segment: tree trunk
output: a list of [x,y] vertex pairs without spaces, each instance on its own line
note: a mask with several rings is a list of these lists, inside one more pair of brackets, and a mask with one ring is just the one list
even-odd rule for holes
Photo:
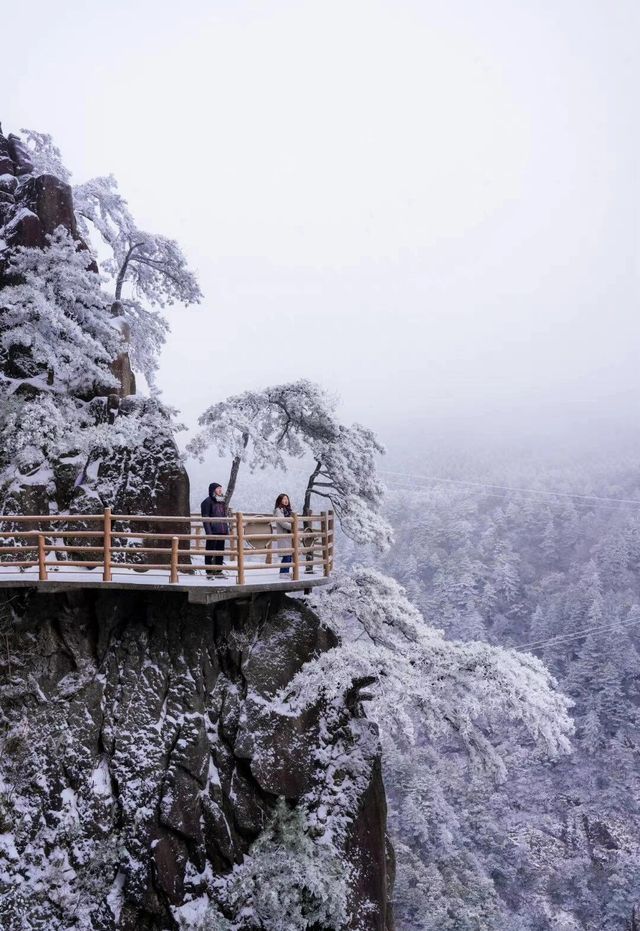
[[[242,459],[238,454],[233,460],[225,497],[225,503],[228,507],[235,490],[238,475]],[[242,437],[243,445],[243,449],[246,449],[249,441],[249,434],[245,433]]]
[[115,301],[120,301],[121,297],[123,284],[131,257],[134,250],[139,247],[143,243],[135,243],[129,248],[122,265],[117,275],[115,293]]
[[305,493],[303,511],[303,515],[309,515],[311,512],[311,496],[313,492],[315,481],[322,467],[322,463],[320,460],[316,460],[316,467],[309,477]]
[[225,504],[228,506],[234,493],[237,481],[241,460],[240,456],[236,456],[233,460],[227,487],[227,491],[225,497]]
[[[303,515],[311,515],[311,496],[313,492],[315,481],[322,467],[322,462],[316,459],[316,465],[314,470],[309,477],[305,492],[303,511]],[[311,522],[303,522],[303,546],[308,547],[314,541],[313,526]],[[304,572],[313,573],[313,566],[314,552],[313,551],[305,553],[305,560],[307,564]]]

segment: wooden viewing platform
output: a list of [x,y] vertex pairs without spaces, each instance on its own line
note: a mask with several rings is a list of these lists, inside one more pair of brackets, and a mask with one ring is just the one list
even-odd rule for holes
[[[335,529],[333,511],[312,515],[291,515],[291,533],[272,533],[273,515],[233,513],[226,518],[204,518],[198,515],[179,516],[115,514],[107,507],[101,514],[0,515],[0,587],[31,587],[51,591],[67,590],[72,588],[165,589],[188,592],[190,602],[206,603],[248,595],[267,590],[286,591],[307,590],[328,580],[333,567]],[[205,549],[206,539],[225,541],[224,568],[227,578],[207,575],[203,557],[216,553]],[[228,535],[205,535],[204,523],[226,522],[230,528]],[[288,574],[281,574],[281,556],[291,555]]]

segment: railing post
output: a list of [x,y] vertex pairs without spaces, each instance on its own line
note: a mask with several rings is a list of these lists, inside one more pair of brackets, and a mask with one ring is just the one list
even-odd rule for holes
[[300,545],[299,526],[298,513],[293,513],[292,518],[293,544],[293,580],[298,582],[300,573]]
[[231,519],[228,524],[229,528],[229,548],[232,550],[238,551],[237,523],[237,513],[233,512],[229,508],[228,515]]
[[46,581],[47,579],[46,559],[45,546],[45,539],[43,534],[38,534],[38,557],[39,577],[39,581]]
[[[314,569],[313,561],[315,560],[315,546],[316,540],[313,527],[313,521],[309,520],[305,522],[303,517],[303,530],[307,535],[303,539],[304,547],[311,547],[311,552],[305,552],[305,573],[313,575]],[[307,516],[312,518],[313,512],[311,510]]]
[[335,539],[335,525],[334,512],[331,508],[328,513],[329,517],[329,524],[328,531],[329,541],[328,539],[329,547],[329,561],[330,571],[333,571],[334,565]]
[[103,542],[103,559],[104,563],[103,570],[103,582],[109,582],[112,580],[111,567],[111,537],[112,527],[111,508],[107,507],[104,511]]
[[179,541],[177,536],[173,536],[171,542],[171,553],[170,576],[170,583],[174,584],[178,582],[178,553]]
[[330,572],[329,538],[328,530],[329,524],[328,514],[325,510],[321,512],[322,522],[322,541],[324,577],[329,576]]
[[241,585],[245,584],[244,553],[244,533],[243,514],[240,512],[236,512],[236,528],[237,550],[237,584]]

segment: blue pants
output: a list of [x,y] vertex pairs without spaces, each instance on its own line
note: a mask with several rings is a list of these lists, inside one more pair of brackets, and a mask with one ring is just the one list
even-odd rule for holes
[[[292,554],[286,554],[281,559],[281,564],[291,564],[292,562]],[[280,569],[280,574],[289,574],[289,570],[288,566]]]

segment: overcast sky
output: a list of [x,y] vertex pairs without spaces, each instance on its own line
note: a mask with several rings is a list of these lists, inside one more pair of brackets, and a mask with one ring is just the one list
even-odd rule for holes
[[423,416],[487,424],[509,409],[525,420],[557,412],[581,420],[637,411],[639,338],[638,129],[640,6],[636,0],[396,0],[285,2],[125,0],[67,0],[62,4],[31,0],[26,8],[2,1],[2,82],[0,115],[5,133],[27,126],[53,134],[76,181],[113,172],[142,227],[177,238],[200,275],[205,300],[201,307],[171,311],[172,333],[163,356],[160,379],[165,399],[179,407],[190,423],[207,404],[247,387],[307,376],[341,394],[343,414],[391,433]]

